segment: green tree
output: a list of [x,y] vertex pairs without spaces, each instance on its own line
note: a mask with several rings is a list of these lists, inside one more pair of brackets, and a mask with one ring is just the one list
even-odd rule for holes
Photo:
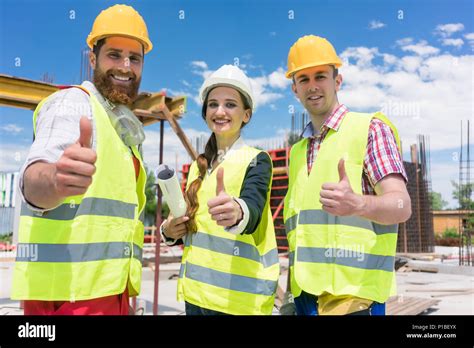
[[[472,199],[472,194],[474,185],[473,183],[465,184],[460,184],[454,181],[450,181],[453,187],[453,198],[456,199],[459,205],[459,209],[464,210],[474,210],[474,203]],[[466,216],[466,220],[463,223],[465,229],[473,231],[474,227],[474,214],[470,213]]]
[[148,226],[154,225],[156,218],[157,193],[155,183],[156,179],[154,174],[152,170],[148,170],[146,167],[147,175],[147,179],[145,189],[146,200],[145,211],[145,225]]
[[432,210],[443,210],[448,204],[448,202],[442,199],[442,195],[440,193],[431,191],[433,192],[430,192],[430,197],[432,208]]
[[460,184],[455,181],[451,180],[451,183],[453,187],[452,197],[459,203],[459,209],[474,210],[474,203],[472,199],[472,195],[474,184],[471,183],[467,184]]
[[299,135],[299,134],[292,132],[293,133],[289,133],[288,138],[288,145],[291,146],[298,142],[301,138]]
[[[145,225],[150,226],[154,225],[156,220],[157,196],[157,191],[156,178],[152,170],[148,170],[146,167],[147,175],[147,180],[145,188],[146,201],[145,210]],[[165,218],[169,215],[169,208],[166,202],[162,201],[162,217]]]

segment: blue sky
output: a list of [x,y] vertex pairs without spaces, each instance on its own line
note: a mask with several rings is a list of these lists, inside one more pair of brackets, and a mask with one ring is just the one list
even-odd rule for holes
[[[292,94],[287,80],[283,77],[289,48],[301,35],[314,34],[328,38],[347,64],[340,70],[345,80],[338,99],[354,110],[368,112],[382,109],[397,126],[401,135],[406,159],[409,147],[416,139],[416,133],[430,136],[433,188],[452,204],[450,179],[457,179],[457,164],[454,153],[459,151],[459,121],[473,116],[472,73],[474,38],[472,1],[390,1],[154,1],[142,1],[125,1],[141,13],[147,23],[154,49],[146,57],[141,90],[152,91],[166,89],[169,95],[188,95],[188,111],[181,124],[190,138],[207,134],[207,129],[200,116],[200,107],[196,102],[198,90],[205,77],[223,64],[233,64],[237,61],[252,79],[259,106],[244,134],[250,142],[268,147],[281,142],[290,127],[289,105],[294,105],[296,112],[301,112],[302,108]],[[59,84],[79,83],[80,54],[95,17],[101,10],[113,5],[114,1],[35,1],[1,0],[0,5],[0,73],[39,80],[46,72]],[[17,170],[26,156],[32,135],[31,111],[0,107],[0,170]],[[165,139],[165,161],[181,164],[188,160],[183,148],[171,132],[167,132]],[[146,159],[151,166],[157,165],[158,126],[147,127]],[[22,66],[14,66],[19,57]]]

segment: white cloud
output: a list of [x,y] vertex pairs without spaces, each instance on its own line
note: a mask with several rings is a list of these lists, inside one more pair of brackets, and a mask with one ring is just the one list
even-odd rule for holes
[[344,78],[342,89],[339,95],[339,100],[355,110],[366,111],[374,111],[383,109],[396,125],[405,144],[416,143],[416,134],[425,134],[430,136],[432,150],[449,148],[455,146],[452,139],[459,139],[459,120],[464,119],[472,115],[472,100],[473,90],[472,81],[465,76],[472,76],[472,67],[474,63],[474,55],[455,56],[450,54],[435,55],[427,57],[422,57],[418,55],[407,55],[397,58],[394,62],[389,59],[382,59],[382,63],[374,63],[376,58],[384,57],[384,53],[379,52],[377,48],[361,47],[349,47],[340,56],[349,57],[349,64],[342,67],[341,72]]
[[474,51],[474,31],[473,33],[469,33],[464,35],[465,39],[467,39],[469,41],[469,45],[470,45],[472,50]]
[[166,88],[163,89],[166,94],[166,96],[170,97],[185,96],[191,96],[190,93],[183,90],[177,90]]
[[275,130],[275,134],[274,136],[258,138],[247,138],[245,135],[245,128],[243,137],[245,140],[246,144],[266,150],[281,148],[285,146],[286,142],[287,135],[291,130],[280,128]]
[[450,208],[455,208],[459,205],[452,196],[453,187],[451,183],[451,180],[458,182],[459,180],[459,166],[457,161],[449,162],[439,162],[431,160],[431,170],[432,190],[435,192],[439,192],[444,200],[448,201]]
[[191,65],[205,70],[208,69],[208,66],[206,62],[202,61],[193,61],[192,60]]
[[369,29],[374,30],[382,28],[386,26],[387,25],[382,22],[377,20],[371,20],[369,24]]
[[421,57],[417,56],[405,56],[400,59],[398,64],[400,68],[408,72],[412,73],[417,71],[420,66],[422,59]]
[[463,40],[459,38],[455,39],[449,38],[445,38],[447,39],[442,39],[442,44],[445,46],[453,46],[457,48],[460,48],[464,43],[464,41]]
[[384,61],[387,64],[394,64],[398,59],[399,58],[395,56],[390,54],[382,54]]
[[[183,164],[191,162],[191,158],[187,153],[181,142],[177,136],[167,124],[164,133],[164,140],[163,163],[170,165],[172,168],[176,168],[176,162],[178,165],[177,169],[180,170],[182,165]],[[159,150],[160,132],[153,130],[146,130],[146,139],[143,145],[144,160],[147,166],[151,169],[155,170],[159,164]],[[210,133],[196,130],[191,128],[184,128],[183,131],[191,142],[197,137],[205,136],[206,140]],[[193,147],[196,147],[193,142]]]
[[198,82],[199,87],[197,89],[190,92],[186,92],[186,95],[198,105],[201,105],[201,103],[199,95],[199,89],[201,86],[202,82],[210,76],[214,70],[210,70],[207,63],[203,61],[193,61],[189,64],[193,67],[192,72],[193,73],[201,77],[202,79],[203,80]]
[[378,48],[356,47],[349,47],[341,54],[341,58],[347,63],[351,63],[353,60],[357,66],[366,66],[371,63],[371,62],[378,53]]
[[6,144],[2,143],[0,146],[0,171],[13,172],[19,171],[21,167],[25,161],[29,150],[29,146],[23,146],[15,144]]
[[284,94],[276,92],[271,91],[268,87],[270,87],[269,78],[266,76],[260,76],[262,77],[250,78],[250,79],[255,101],[256,107],[260,107],[273,102],[284,97]]
[[438,25],[435,30],[435,34],[445,38],[449,37],[453,34],[460,31],[464,30],[464,25],[461,23],[452,23],[448,24]]
[[275,88],[282,89],[286,89],[291,83],[291,81],[285,77],[285,70],[281,67],[279,67],[276,71],[272,72],[268,77],[268,83],[270,87]]
[[412,43],[413,42],[413,38],[408,37],[406,38],[400,39],[396,41],[396,44],[400,46],[404,46]]
[[201,101],[199,95],[195,95],[190,98],[199,106],[201,106]]
[[2,130],[6,132],[15,134],[20,133],[23,129],[24,128],[17,126],[19,125],[13,124],[8,124],[0,128]]
[[421,40],[417,43],[409,43],[405,44],[405,42],[401,40],[397,41],[403,51],[413,52],[420,56],[426,56],[438,54],[440,50],[438,48],[428,45],[427,41],[425,40]]
[[[471,76],[474,63],[474,55],[454,55],[447,53],[439,54],[439,50],[429,56],[413,55],[407,51],[399,57],[393,58],[373,47],[349,47],[340,55],[348,58],[349,63],[340,68],[344,79],[342,89],[339,93],[339,101],[356,111],[371,112],[382,110],[397,127],[405,150],[412,144],[417,143],[417,134],[424,134],[430,138],[430,151],[452,149],[456,152],[459,141],[459,121],[469,118],[472,114],[472,104],[473,88]],[[441,193],[444,199],[450,202],[450,207],[454,208],[456,204],[451,197],[452,188],[449,180],[457,180],[458,163],[447,161],[441,162],[432,160],[431,176],[433,190]],[[412,39],[408,38],[401,41],[400,45],[409,45],[413,43]]]
[[[284,94],[277,90],[283,90],[287,88],[291,81],[285,78],[285,71],[281,66],[278,69],[270,73],[271,74],[256,77],[252,77],[247,73],[251,82],[252,89],[254,94],[255,104],[257,107],[261,107],[273,102],[284,97]],[[214,70],[210,70],[207,63],[202,61],[194,61],[190,63],[195,68],[192,72],[202,77],[202,81],[198,82],[200,84],[213,73]],[[199,101],[198,90],[196,94],[188,93],[198,106],[200,104],[200,99]],[[244,68],[241,64],[239,67]],[[250,59],[250,55],[247,55]]]
[[205,79],[211,75],[213,71],[209,69],[207,63],[203,61],[193,61],[192,60],[191,65],[194,69],[192,70],[192,74],[193,73],[200,76],[204,79]]

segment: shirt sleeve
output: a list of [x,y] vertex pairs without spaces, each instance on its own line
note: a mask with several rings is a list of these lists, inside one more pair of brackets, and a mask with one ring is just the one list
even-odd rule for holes
[[242,233],[245,234],[251,234],[255,231],[261,220],[261,218],[266,203],[268,190],[270,189],[270,182],[272,175],[272,160],[266,152],[260,152],[251,162],[247,169],[246,173],[240,194],[240,200],[244,201],[248,210],[248,221]]
[[394,135],[390,127],[381,120],[374,118],[370,123],[368,141],[366,155],[364,161],[364,170],[372,186],[374,186],[383,178],[390,174],[400,174],[406,182],[408,181],[401,155],[398,149]]
[[163,241],[164,241],[167,246],[183,245],[183,241],[182,238],[176,239],[171,238],[166,236],[164,233],[163,226],[166,221],[166,219],[164,219],[160,226],[159,230]]
[[20,194],[22,199],[31,210],[41,213],[48,210],[36,207],[29,203],[25,198],[23,188],[23,179],[24,173],[27,167],[36,162],[41,161],[51,163],[57,162],[66,148],[76,142],[79,137],[79,123],[82,116],[88,117],[92,119],[93,129],[93,139],[92,146],[95,150],[95,126],[92,117],[92,112],[88,95],[83,91],[77,88],[70,88],[58,92],[45,102],[38,113],[36,121],[36,135],[25,162],[20,170],[19,181]]
[[232,198],[238,203],[242,212],[242,218],[239,223],[233,226],[227,227],[225,227],[225,230],[235,235],[240,234],[246,229],[249,219],[249,210],[247,205],[245,201],[239,198]]

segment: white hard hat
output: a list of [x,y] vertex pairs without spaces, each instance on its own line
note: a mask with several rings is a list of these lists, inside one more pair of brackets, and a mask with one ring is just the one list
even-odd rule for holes
[[200,89],[200,99],[203,104],[211,89],[218,86],[226,86],[234,88],[241,92],[247,100],[252,110],[255,108],[255,104],[250,80],[243,71],[234,65],[223,65],[206,79]]

